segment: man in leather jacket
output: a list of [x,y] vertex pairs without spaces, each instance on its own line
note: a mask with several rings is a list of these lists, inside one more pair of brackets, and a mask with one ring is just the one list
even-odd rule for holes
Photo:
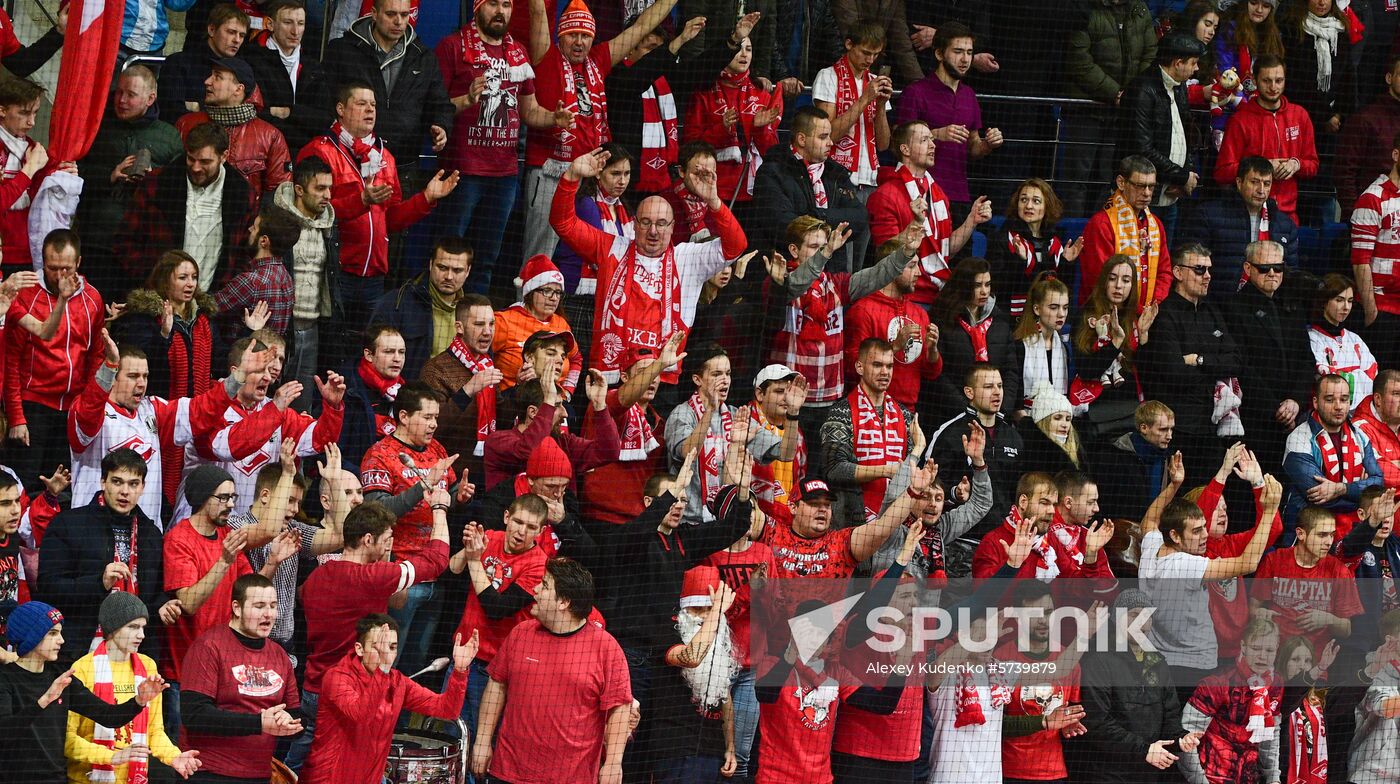
[[1122,99],[1121,127],[1118,156],[1143,155],[1157,167],[1158,189],[1153,202],[1153,211],[1162,219],[1169,235],[1174,234],[1177,199],[1190,195],[1199,182],[1199,174],[1191,170],[1191,126],[1185,82],[1198,68],[1198,58],[1205,53],[1205,46],[1190,33],[1179,31],[1164,36],[1158,44],[1156,66],[1148,69],[1129,84]]

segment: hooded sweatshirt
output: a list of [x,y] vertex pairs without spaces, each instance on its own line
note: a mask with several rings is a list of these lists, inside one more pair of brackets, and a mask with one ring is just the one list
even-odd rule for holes
[[309,218],[295,205],[295,184],[289,181],[278,186],[274,194],[274,203],[297,219],[302,228],[300,236],[293,248],[288,260],[294,283],[293,317],[297,319],[312,319],[331,315],[329,289],[325,284],[328,258],[331,251],[329,240],[335,225],[335,209],[328,201],[318,217]]

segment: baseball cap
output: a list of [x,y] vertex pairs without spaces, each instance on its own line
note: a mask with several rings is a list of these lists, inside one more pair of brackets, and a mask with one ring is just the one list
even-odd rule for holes
[[527,338],[522,347],[523,354],[530,354],[542,342],[562,337],[566,340],[565,354],[573,351],[576,345],[575,339],[571,332],[565,331],[558,332],[546,330],[542,330],[533,333]]
[[754,389],[759,390],[766,384],[771,382],[788,380],[801,374],[782,364],[775,363],[767,366],[760,370],[754,380]]
[[817,478],[808,478],[797,483],[792,490],[792,500],[801,501],[811,500],[815,497],[822,497],[830,500],[833,494],[828,485],[825,481]]
[[250,66],[244,60],[235,57],[219,58],[212,60],[211,65],[212,69],[230,71],[245,88],[245,96],[250,97],[257,88],[256,78]]

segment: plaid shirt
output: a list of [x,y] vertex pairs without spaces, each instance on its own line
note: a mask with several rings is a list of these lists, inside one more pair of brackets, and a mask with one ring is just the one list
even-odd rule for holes
[[270,313],[266,327],[279,333],[286,333],[291,316],[294,300],[293,281],[287,268],[278,257],[251,260],[247,267],[213,297],[220,313],[230,313],[236,322],[240,318],[242,309],[251,309],[260,301],[267,301]]

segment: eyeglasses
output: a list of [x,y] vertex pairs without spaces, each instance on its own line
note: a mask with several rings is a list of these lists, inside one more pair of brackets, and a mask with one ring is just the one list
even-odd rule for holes
[[549,299],[557,299],[561,298],[563,294],[563,290],[558,288],[544,288],[535,290],[537,294]]
[[1191,265],[1179,264],[1178,266],[1194,273],[1199,276],[1205,277],[1211,275],[1211,265]]
[[210,497],[225,505],[235,505],[239,497],[237,493],[229,493],[225,494],[215,494]]
[[1136,190],[1153,190],[1157,185],[1156,181],[1143,183],[1130,180],[1125,180],[1126,185]]
[[1263,274],[1283,274],[1285,271],[1285,264],[1281,263],[1260,265],[1255,263],[1246,261],[1249,266],[1253,267]]
[[664,230],[673,226],[675,221],[667,220],[661,220],[653,221],[649,219],[643,219],[635,221],[638,228],[645,229],[655,228],[659,230]]

